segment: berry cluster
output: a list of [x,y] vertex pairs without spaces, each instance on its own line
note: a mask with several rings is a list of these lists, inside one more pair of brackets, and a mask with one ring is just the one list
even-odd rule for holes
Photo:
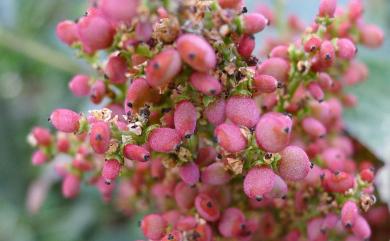
[[92,2],[85,15],[76,21],[64,20],[57,25],[57,34],[61,41],[72,47],[96,69],[96,76],[76,75],[69,83],[69,89],[76,97],[86,97],[103,108],[83,114],[67,109],[55,109],[48,120],[58,131],[55,135],[45,128],[37,127],[32,130],[29,140],[38,147],[32,158],[33,165],[43,165],[60,153],[69,155],[72,161],[55,164],[55,169],[62,178],[62,191],[65,198],[77,197],[82,181],[94,186],[101,192],[104,201],[110,201],[114,192],[117,206],[124,212],[130,214],[138,211],[156,209],[156,213],[145,216],[139,226],[148,240],[283,240],[287,241],[310,240],[369,240],[372,230],[363,214],[375,203],[373,179],[375,175],[372,164],[355,155],[354,142],[345,132],[342,116],[343,108],[356,105],[356,98],[346,92],[346,87],[359,83],[367,77],[367,67],[355,59],[358,43],[370,47],[379,47],[383,41],[383,33],[378,27],[364,23],[362,16],[363,8],[361,0],[350,0],[345,10],[336,6],[336,0],[321,0],[315,21],[306,28],[297,17],[289,17],[287,23],[290,29],[279,38],[267,38],[261,51],[268,56],[261,61],[253,55],[255,44],[254,35],[278,21],[271,10],[262,6],[255,12],[249,13],[240,0],[184,0],[179,1],[99,0]]

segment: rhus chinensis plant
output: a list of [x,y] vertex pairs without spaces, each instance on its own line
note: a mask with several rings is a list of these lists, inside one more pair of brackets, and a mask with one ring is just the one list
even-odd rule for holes
[[[96,70],[96,76],[77,75],[69,81],[69,89],[77,97],[87,97],[100,107],[85,113],[63,108],[54,110],[48,119],[57,132],[53,133],[42,127],[35,127],[28,138],[37,148],[32,158],[33,165],[44,165],[59,154],[69,155],[71,161],[55,163],[54,169],[62,179],[62,193],[65,198],[76,198],[83,182],[99,190],[104,202],[115,200],[116,206],[126,214],[137,212],[155,212],[145,216],[139,223],[146,240],[274,240],[297,241],[346,240],[350,241],[369,240],[372,233],[366,213],[376,201],[373,180],[376,175],[372,163],[355,155],[353,140],[347,135],[342,117],[343,107],[354,107],[357,99],[346,91],[347,86],[358,84],[367,77],[367,67],[355,59],[359,43],[372,49],[378,47],[383,43],[383,33],[379,28],[364,21],[362,15],[364,9],[361,0],[350,0],[345,9],[337,6],[336,0],[320,0],[315,20],[307,27],[298,18],[291,15],[285,23],[269,8],[262,6],[251,13],[241,0],[181,0],[149,1],[127,0],[101,0],[91,3],[85,14],[76,21],[64,20],[57,25],[56,33],[61,41],[70,46]],[[255,41],[254,35],[274,25],[279,28],[280,37],[263,37],[260,56],[254,57]]]

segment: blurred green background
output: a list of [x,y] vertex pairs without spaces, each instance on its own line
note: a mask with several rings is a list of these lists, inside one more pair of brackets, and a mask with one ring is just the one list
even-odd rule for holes
[[[32,215],[28,213],[25,206],[28,187],[31,182],[37,178],[45,169],[30,166],[30,157],[32,150],[26,142],[26,136],[32,127],[37,124],[49,127],[47,118],[53,108],[64,107],[81,110],[86,109],[88,104],[81,100],[72,97],[67,88],[67,81],[76,73],[87,73],[91,71],[85,63],[77,59],[73,52],[56,39],[54,30],[57,22],[66,18],[75,19],[84,13],[87,4],[85,0],[0,0],[0,214],[0,241],[62,241],[134,240],[139,237],[136,224],[140,217],[128,218],[117,213],[111,205],[103,204],[97,192],[85,187],[80,197],[72,201],[61,199],[59,184],[55,184],[39,213]],[[355,109],[346,111],[349,130],[385,162],[390,160],[390,47],[388,40],[381,49],[372,51],[359,51],[360,58],[368,63],[371,75],[369,81],[350,90],[359,96],[359,106]],[[379,24],[387,33],[390,28],[390,0],[371,0],[366,2],[367,7],[366,16],[367,21]],[[296,13],[307,21],[314,18],[318,1],[310,0],[286,0],[287,10]],[[389,191],[390,172],[383,171],[381,182],[382,195]],[[252,9],[258,1],[248,1],[248,9]],[[260,1],[265,3],[273,1]]]

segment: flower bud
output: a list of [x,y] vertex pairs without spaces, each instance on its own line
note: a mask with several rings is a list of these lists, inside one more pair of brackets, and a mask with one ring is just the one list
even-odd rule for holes
[[57,109],[52,112],[52,113],[50,117],[50,120],[53,125],[57,130],[68,133],[77,132],[79,129],[80,124],[79,122],[80,118],[79,114],[71,110],[67,109]]

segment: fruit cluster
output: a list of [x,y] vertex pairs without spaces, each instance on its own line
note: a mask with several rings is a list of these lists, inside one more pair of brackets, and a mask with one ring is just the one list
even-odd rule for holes
[[344,130],[343,107],[353,107],[357,98],[347,93],[346,88],[362,81],[367,77],[367,67],[355,59],[358,43],[370,47],[379,47],[383,41],[383,33],[378,27],[364,23],[362,18],[363,6],[361,0],[350,0],[346,9],[336,7],[336,0],[321,0],[315,21],[307,27],[296,17],[289,17],[285,29],[279,38],[267,38],[261,51],[267,57],[258,59],[253,54],[255,47],[255,34],[270,26],[283,24],[270,9],[263,6],[251,14],[240,0],[166,0],[162,1],[116,0],[93,0],[84,16],[75,21],[66,20],[59,23],[56,30],[61,41],[72,47],[96,69],[96,76],[76,75],[69,83],[69,89],[76,97],[87,97],[102,108],[83,114],[67,109],[55,109],[48,119],[58,132],[52,135],[48,129],[37,127],[32,130],[28,140],[38,147],[32,158],[33,165],[43,165],[60,153],[70,155],[71,161],[57,163],[54,168],[62,178],[62,191],[65,198],[77,197],[82,182],[96,186],[105,202],[111,201],[114,191],[117,207],[127,214],[148,210],[157,210],[143,218],[139,226],[148,240],[283,240],[287,241],[310,240],[368,240],[372,233],[364,214],[375,202],[373,179],[375,175],[372,164],[355,155],[354,143]]

